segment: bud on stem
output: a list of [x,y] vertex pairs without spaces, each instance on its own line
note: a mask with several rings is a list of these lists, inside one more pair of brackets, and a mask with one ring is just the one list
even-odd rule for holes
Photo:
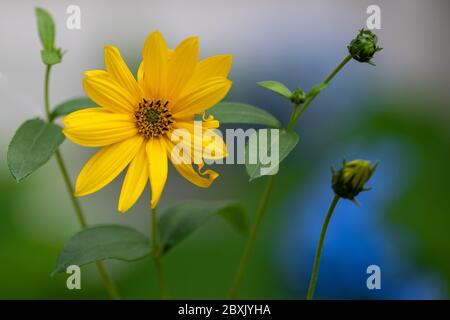
[[332,187],[335,193],[339,196],[343,198],[353,200],[360,192],[370,190],[365,188],[365,185],[370,178],[377,167],[378,163],[371,167],[370,161],[362,160],[354,160],[347,163],[344,159],[343,166],[340,170],[336,171],[332,168]]

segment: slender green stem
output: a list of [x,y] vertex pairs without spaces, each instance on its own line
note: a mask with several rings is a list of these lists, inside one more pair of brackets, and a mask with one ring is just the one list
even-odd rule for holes
[[293,111],[289,120],[287,128],[287,131],[291,132],[294,129],[296,121],[295,118],[296,113],[297,115],[299,104],[294,103],[293,106]]
[[[251,252],[253,248],[257,233],[261,224],[262,218],[266,209],[269,197],[271,192],[273,181],[275,176],[270,176],[267,180],[262,198],[256,214],[256,219],[246,243],[245,248],[243,253],[230,291],[229,298],[234,299],[240,286]],[[317,95],[308,95],[311,97],[306,99],[300,111],[298,112],[299,104],[294,104],[290,120],[289,119],[287,130],[291,133],[294,129],[297,121]],[[339,71],[350,61],[352,57],[349,54],[326,78],[321,84],[328,84]]]
[[48,121],[50,122],[51,120],[51,116],[49,98],[49,82],[51,67],[51,65],[47,65],[46,68],[44,84],[44,104],[46,116]]
[[241,284],[243,276],[251,254],[256,238],[259,229],[262,222],[262,219],[266,210],[269,198],[272,188],[275,176],[276,175],[272,175],[268,177],[266,185],[258,208],[255,219],[255,223],[253,225],[248,238],[240,261],[239,266],[232,285],[229,295],[229,299],[235,299],[239,288]]
[[106,289],[109,294],[111,299],[114,300],[120,300],[120,296],[111,277],[107,271],[102,261],[96,261],[96,265],[101,276]]
[[315,256],[312,273],[308,290],[307,296],[307,300],[312,300],[313,298],[317,280],[318,271],[320,263],[321,254],[328,225],[329,223],[335,208],[340,198],[339,196],[335,194],[326,215],[324,222],[322,226],[321,232]]
[[65,163],[59,150],[55,150],[55,156],[61,173],[64,179],[65,184],[68,191],[69,192],[71,201],[78,219],[79,223],[83,229],[87,227],[87,223],[82,211],[80,204],[78,200],[74,195],[74,190],[67,171]]
[[[62,175],[71,200],[73,206],[79,222],[82,229],[87,228],[87,223],[82,210],[79,202],[77,198],[75,197],[73,188],[68,173],[67,169],[59,149],[55,150],[55,156],[60,170]],[[97,260],[96,264],[103,281],[106,289],[111,299],[116,300],[120,299],[118,292],[110,276],[107,272],[103,262]],[[52,122],[49,99],[49,82],[51,67],[51,65],[47,65],[46,69],[44,85],[44,106],[47,119],[48,122]]]
[[152,224],[151,222],[152,238],[152,250],[153,258],[155,263],[155,267],[159,284],[160,292],[160,298],[164,300],[168,299],[168,292],[167,287],[165,283],[165,279],[161,259],[161,251],[159,245],[158,230],[157,211],[156,207],[151,209],[151,218]]
[[[326,78],[322,83],[322,85],[327,85],[342,68],[352,59],[352,55],[347,55],[341,62]],[[309,106],[312,101],[314,100],[317,95],[310,95],[309,94],[310,98],[307,98],[302,107],[300,111],[295,114],[293,122],[296,123],[298,119],[306,110]]]

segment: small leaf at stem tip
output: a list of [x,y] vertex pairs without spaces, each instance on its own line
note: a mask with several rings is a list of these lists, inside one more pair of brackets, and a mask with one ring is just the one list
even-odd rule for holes
[[292,95],[292,93],[289,88],[288,88],[283,84],[277,81],[262,81],[257,84],[264,88],[274,92],[288,99],[290,99]]
[[207,111],[207,115],[213,115],[220,123],[227,124],[234,124],[238,123],[247,124],[254,124],[267,126],[272,127],[281,127],[280,121],[274,116],[270,113],[265,110],[255,106],[249,104],[236,102],[221,102],[216,105]]
[[61,127],[55,124],[45,122],[40,119],[33,119],[27,121],[20,126],[16,132],[8,148],[7,160],[10,171],[14,178],[19,182],[43,165],[48,161],[58,147],[65,140]]
[[52,120],[60,116],[63,116],[79,110],[91,107],[96,107],[95,103],[93,101],[86,97],[79,97],[81,98],[76,98],[65,101],[57,105],[54,109],[51,114],[51,118]]
[[196,201],[192,201],[178,204],[170,208],[165,212],[161,216],[158,223],[159,227],[160,243],[162,249],[162,253],[165,254],[173,248],[215,216],[220,216],[241,234],[246,234],[248,229],[248,222],[245,208],[237,201],[223,201],[206,202]]
[[134,229],[129,227],[118,225],[103,225],[86,228],[74,235],[64,246],[57,260],[56,266],[52,274],[53,275],[57,273],[66,271],[67,267],[71,265],[82,266],[97,261],[109,259],[115,259],[125,261],[134,261],[148,256],[151,252],[151,248],[149,240],[145,235]]
[[55,30],[55,26],[52,18],[50,14],[45,10],[41,8],[37,7],[35,10],[37,22],[39,37],[43,46],[44,50],[51,50],[54,48]]
[[[268,129],[260,129],[251,136],[247,142],[245,151],[246,159],[246,170],[251,181],[266,175],[273,175],[278,172],[279,164],[287,157],[297,144],[299,140],[299,136],[294,132],[289,132],[285,130],[279,130],[278,139],[272,139],[273,132],[266,131],[266,133],[263,131]],[[266,155],[267,161],[260,160],[261,154]],[[267,150],[263,152],[259,149],[264,146],[266,146]],[[272,153],[278,151],[278,159]]]

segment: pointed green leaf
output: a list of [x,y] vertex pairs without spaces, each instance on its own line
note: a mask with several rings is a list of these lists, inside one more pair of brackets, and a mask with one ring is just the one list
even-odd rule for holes
[[247,231],[248,223],[245,210],[242,205],[233,201],[199,202],[189,202],[178,204],[164,212],[159,220],[160,243],[162,247],[162,252],[166,253],[207,222],[211,218],[216,215],[220,216],[233,226],[237,231],[245,234]]
[[251,124],[263,125],[271,127],[281,127],[281,123],[273,115],[266,111],[258,107],[249,104],[236,102],[221,102],[216,105],[208,111],[207,115],[213,115],[215,119],[219,120],[222,124],[234,124],[238,123]]
[[60,272],[64,272],[68,266],[73,265],[82,266],[96,261],[108,259],[116,259],[124,261],[134,261],[142,258],[150,254],[151,250],[151,246],[148,238],[138,231],[129,227],[117,225],[104,225],[87,228],[77,233],[66,243],[59,256],[53,274]]
[[[260,129],[253,134],[249,139],[246,145],[246,169],[251,181],[264,175],[272,175],[277,173],[279,164],[284,160],[295,147],[299,140],[298,135],[294,132],[289,132],[285,130],[279,130],[279,139],[272,139],[272,134],[271,130],[277,130],[275,129]],[[262,146],[267,146],[267,150],[261,154],[267,154],[268,159],[263,161],[260,157],[260,154]],[[277,148],[277,143],[278,145],[278,163],[273,158],[272,154]],[[249,148],[252,144],[255,148]],[[271,157],[274,162],[270,163]],[[265,135],[263,130],[267,130],[266,133]]]
[[44,50],[48,50],[50,51],[54,48],[55,30],[55,26],[52,18],[50,14],[45,10],[41,8],[36,8],[35,10],[37,22],[39,37],[43,46]]
[[64,136],[61,127],[55,124],[47,123],[40,119],[31,119],[22,124],[16,132],[9,146],[7,157],[8,166],[15,179],[19,182],[36,170],[48,161],[58,147],[64,140]]
[[264,88],[274,92],[288,99],[290,99],[292,95],[292,93],[289,88],[288,88],[283,84],[277,81],[262,81],[257,84]]
[[52,112],[51,116],[52,120],[60,116],[66,115],[72,112],[83,109],[96,106],[96,104],[86,97],[79,97],[81,98],[77,98],[71,99],[57,105]]

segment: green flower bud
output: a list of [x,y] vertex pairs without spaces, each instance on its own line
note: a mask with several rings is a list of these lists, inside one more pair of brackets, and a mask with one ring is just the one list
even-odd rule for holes
[[303,90],[299,87],[297,87],[290,97],[291,102],[295,103],[293,104],[299,105],[305,101],[306,97],[306,95]]
[[335,193],[339,196],[343,198],[353,200],[360,192],[369,190],[364,187],[367,182],[370,178],[377,167],[378,163],[371,167],[370,161],[362,160],[358,160],[347,162],[344,159],[343,166],[340,170],[336,171],[332,168],[332,187]]
[[378,39],[376,35],[370,30],[365,29],[361,29],[358,34],[350,43],[347,47],[350,54],[352,58],[360,62],[366,62],[370,64],[374,65],[371,59],[373,58],[374,54],[379,51],[383,49],[377,46]]
[[44,64],[49,65],[54,65],[59,63],[62,61],[62,57],[64,53],[60,48],[56,49],[45,49],[41,50],[41,57]]

